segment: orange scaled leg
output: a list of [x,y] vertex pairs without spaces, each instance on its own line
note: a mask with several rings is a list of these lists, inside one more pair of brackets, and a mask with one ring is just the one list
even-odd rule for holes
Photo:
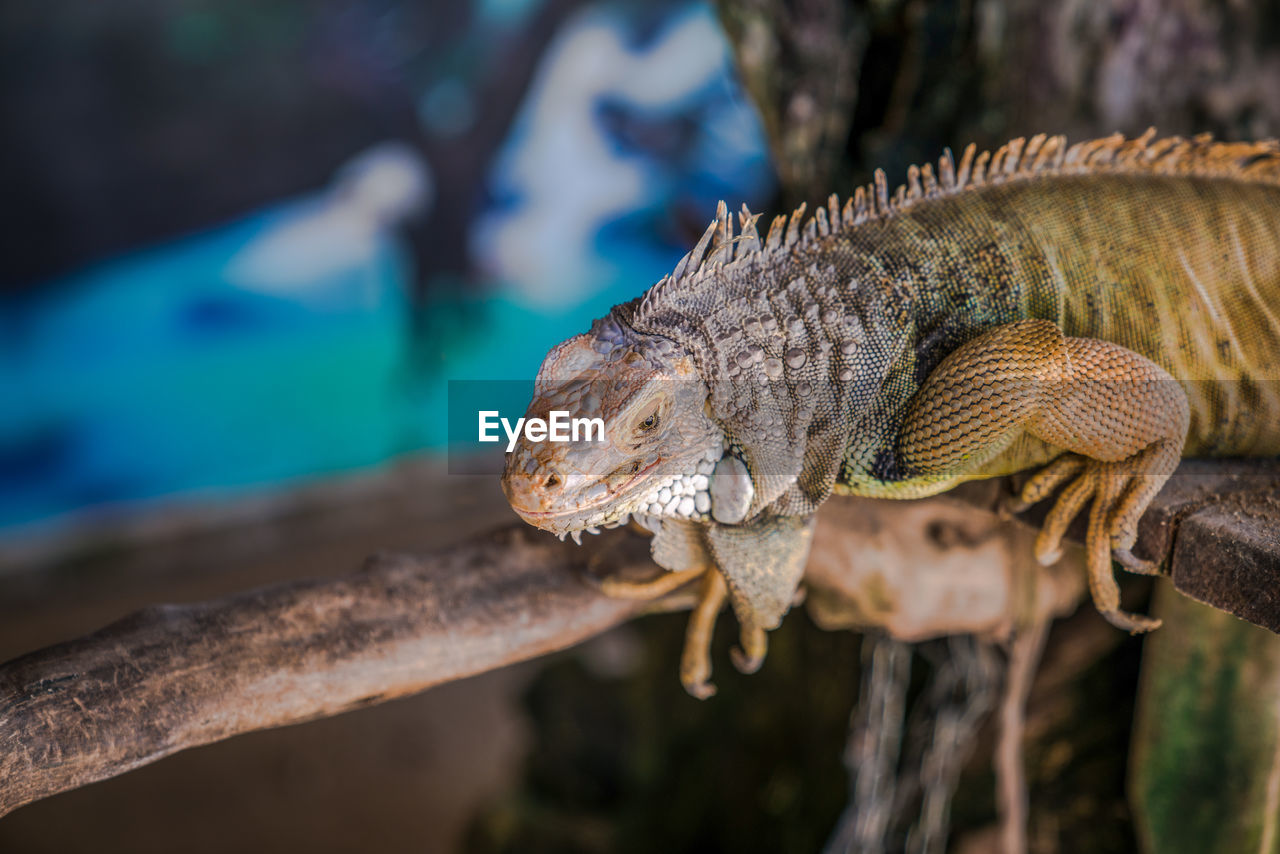
[[900,433],[899,450],[904,469],[916,475],[980,475],[1019,466],[1001,455],[1023,432],[1065,452],[1030,480],[1020,493],[1022,507],[1037,502],[1065,483],[1036,541],[1036,557],[1044,564],[1057,560],[1066,528],[1091,500],[1086,540],[1090,589],[1097,609],[1116,626],[1137,633],[1157,628],[1160,621],[1120,610],[1119,589],[1111,569],[1113,559],[1132,571],[1151,574],[1158,568],[1131,553],[1141,515],[1179,463],[1189,421],[1189,407],[1183,388],[1158,365],[1138,354],[1105,340],[1064,337],[1056,325],[1044,320],[1029,320],[998,327],[959,347],[930,374],[914,399]]

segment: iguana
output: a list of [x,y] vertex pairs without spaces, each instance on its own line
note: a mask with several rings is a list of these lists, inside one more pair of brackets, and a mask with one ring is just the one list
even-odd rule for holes
[[509,456],[502,483],[513,508],[528,522],[562,536],[635,521],[654,532],[652,556],[671,573],[642,585],[605,584],[613,594],[657,595],[701,577],[681,667],[683,684],[696,696],[710,695],[710,628],[727,595],[741,628],[734,664],[747,673],[761,665],[768,631],[792,604],[809,549],[815,511],[832,493],[912,499],[944,491],[961,481],[1044,466],[1020,491],[1025,506],[1064,486],[1036,541],[1036,557],[1050,564],[1069,524],[1089,502],[1086,548],[1090,589],[1097,608],[1114,625],[1136,633],[1156,628],[1160,621],[1122,611],[1111,560],[1142,574],[1157,568],[1132,553],[1138,519],[1183,455],[1280,455],[1280,145],[1156,137],[1153,129],[1133,140],[1119,135],[1068,145],[1061,135],[1016,139],[991,154],[968,146],[957,164],[948,150],[935,166],[910,167],[906,184],[890,194],[883,171],[842,205],[834,195],[806,219],[805,206],[774,220],[763,240],[744,205],[735,231],[725,206],[673,273],[550,352],[537,375],[530,417],[558,409],[605,420],[605,441],[519,444]]

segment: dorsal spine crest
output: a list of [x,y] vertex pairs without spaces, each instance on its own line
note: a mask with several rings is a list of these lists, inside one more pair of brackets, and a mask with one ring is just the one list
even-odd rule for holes
[[871,183],[859,187],[842,203],[834,193],[806,219],[807,204],[802,203],[788,216],[774,216],[762,241],[756,227],[758,218],[744,204],[738,215],[740,233],[735,238],[733,220],[724,202],[719,202],[717,213],[693,249],[680,260],[672,274],[650,289],[641,303],[641,311],[651,307],[665,288],[742,259],[805,246],[843,230],[897,215],[921,203],[1008,182],[1074,175],[1132,174],[1137,175],[1182,175],[1280,185],[1280,144],[1275,140],[1234,143],[1214,142],[1208,133],[1188,138],[1174,136],[1157,139],[1154,127],[1131,140],[1118,133],[1068,146],[1065,136],[1040,134],[1014,139],[992,152],[968,144],[957,163],[947,148],[935,164],[908,167],[906,182],[891,191],[884,171],[876,169]]

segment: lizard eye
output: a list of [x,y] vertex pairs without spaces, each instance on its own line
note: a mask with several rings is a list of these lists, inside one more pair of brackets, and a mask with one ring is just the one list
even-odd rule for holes
[[639,423],[638,428],[643,432],[650,432],[658,427],[660,420],[656,410]]

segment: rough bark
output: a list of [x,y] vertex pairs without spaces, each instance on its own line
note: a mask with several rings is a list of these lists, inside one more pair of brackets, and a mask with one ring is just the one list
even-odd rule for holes
[[0,815],[31,801],[128,771],[177,751],[246,732],[310,720],[400,696],[569,646],[637,614],[640,604],[601,597],[574,572],[591,556],[608,558],[612,565],[649,560],[642,538],[613,532],[589,552],[518,526],[421,559],[397,555],[372,557],[361,571],[336,580],[289,583],[201,604],[150,607],[88,636],[26,655],[0,667]]
[[[334,580],[294,582],[200,604],[150,607],[88,636],[40,650],[0,666],[0,815],[37,799],[128,771],[183,749],[249,732],[340,713],[567,647],[640,613],[644,604],[606,598],[583,580],[585,572],[654,572],[644,537],[625,531],[609,531],[580,548],[517,525],[424,557],[374,556],[360,572]],[[809,575],[816,617],[830,624],[885,628],[921,639],[961,631],[1001,635],[1030,616],[1067,609],[1079,582],[1050,569],[1027,585],[1026,526],[1002,521],[993,512],[1009,485],[997,480],[961,490],[964,506],[948,495],[917,502],[836,499],[824,507]],[[1160,560],[1172,551],[1174,577],[1203,577],[1213,566],[1200,563],[1195,543],[1206,526],[1189,525],[1209,502],[1246,502],[1259,525],[1280,520],[1280,504],[1246,499],[1247,494],[1280,489],[1280,464],[1251,463],[1248,477],[1225,466],[1191,462],[1164,489],[1142,531],[1137,550]],[[970,556],[993,577],[976,585],[970,571],[918,577],[920,562],[948,548]],[[1234,567],[1280,586],[1280,548],[1237,554]],[[973,603],[994,596],[1006,604],[978,620]],[[955,607],[917,601],[922,588]],[[688,605],[684,596],[666,605]]]
[[1168,134],[1212,133],[1224,139],[1263,138],[1280,132],[1280,90],[1269,84],[1280,71],[1280,2],[1224,4],[1210,0],[1111,0],[1046,4],[1037,0],[923,3],[918,0],[717,0],[744,82],[762,116],[781,182],[785,209],[804,199],[812,203],[866,181],[872,168],[885,168],[892,184],[902,179],[909,164],[934,160],[945,145],[958,151],[971,141],[992,149],[1017,136],[1063,132],[1074,140],[1120,131],[1133,136],[1153,125]]

